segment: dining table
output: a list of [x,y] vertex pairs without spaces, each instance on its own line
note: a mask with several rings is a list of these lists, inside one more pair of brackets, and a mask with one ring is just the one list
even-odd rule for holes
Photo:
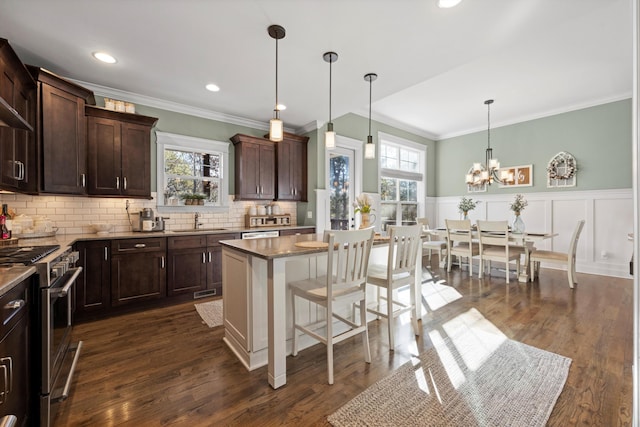
[[[533,232],[517,233],[509,232],[509,241],[512,245],[524,248],[525,259],[524,268],[521,269],[517,280],[522,283],[526,283],[530,280],[529,269],[530,256],[531,252],[535,250],[535,243],[550,239],[558,235],[558,233],[540,232]],[[433,229],[425,230],[425,233],[436,237],[440,240],[447,240],[447,232],[446,228],[437,228]],[[471,232],[473,240],[479,240],[477,229],[473,228]],[[440,267],[443,268],[446,264],[446,258],[450,255],[446,254],[441,263]],[[464,233],[464,231],[456,231],[456,233]]]
[[[300,262],[312,264],[328,252],[326,244],[322,244],[323,234],[303,234],[260,239],[238,240],[221,240],[223,256],[223,280],[225,341],[250,371],[263,365],[266,358],[268,383],[275,389],[286,385],[286,357],[291,351],[291,344],[287,337],[292,325],[288,320],[287,283],[297,279],[293,275],[314,271],[310,267],[299,268]],[[414,300],[411,316],[415,334],[420,336],[421,328],[422,305],[420,301],[422,278],[422,256],[417,256],[416,279],[411,293]],[[242,340],[252,335],[250,325],[247,332],[237,332],[245,325],[247,318],[257,315],[266,310],[266,319],[258,319],[253,322],[253,341],[260,340],[256,335],[262,334],[265,322],[268,339],[260,345]],[[249,292],[247,312],[242,315],[238,321],[233,320],[234,314],[229,311],[233,307],[240,309],[243,302],[239,300],[237,290],[243,280],[251,282],[246,288]],[[388,236],[375,235],[370,258],[385,261],[389,244]],[[287,264],[296,262],[296,269],[287,268]]]

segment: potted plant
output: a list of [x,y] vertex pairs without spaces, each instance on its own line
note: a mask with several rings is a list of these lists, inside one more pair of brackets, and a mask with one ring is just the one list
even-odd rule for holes
[[468,212],[472,210],[477,206],[478,202],[479,201],[474,201],[473,199],[465,197],[462,197],[458,205],[459,212],[463,214],[463,219],[468,219]]

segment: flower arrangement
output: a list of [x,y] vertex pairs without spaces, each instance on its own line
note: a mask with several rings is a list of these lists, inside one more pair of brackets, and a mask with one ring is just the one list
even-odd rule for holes
[[473,199],[465,197],[462,197],[458,205],[459,212],[460,212],[466,215],[469,211],[473,210],[477,206],[478,202],[473,200]]
[[359,212],[364,213],[370,213],[375,210],[372,208],[373,200],[371,197],[363,193],[359,196],[353,204],[354,208],[355,208],[354,212],[357,213]]
[[528,206],[528,202],[525,200],[523,195],[521,194],[516,194],[514,201],[511,203],[510,208],[517,215],[519,215],[522,210],[527,206]]

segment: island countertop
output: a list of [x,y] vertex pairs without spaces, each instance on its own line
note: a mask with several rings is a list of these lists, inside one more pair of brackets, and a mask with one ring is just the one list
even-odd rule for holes
[[308,253],[326,252],[326,246],[319,247],[315,248],[311,247],[300,247],[295,244],[299,242],[322,242],[323,235],[319,234],[302,234],[296,235],[254,239],[223,240],[219,242],[222,246],[265,259],[272,259],[286,257]]

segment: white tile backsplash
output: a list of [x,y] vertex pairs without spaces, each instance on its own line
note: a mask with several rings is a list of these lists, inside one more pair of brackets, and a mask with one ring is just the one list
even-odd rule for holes
[[[114,232],[123,232],[132,231],[126,212],[126,199],[120,198],[107,198],[49,195],[40,195],[36,196],[10,193],[0,193],[0,203],[5,204],[17,214],[23,214],[31,216],[45,216],[52,220],[58,229],[58,234],[93,233],[90,223],[101,222],[108,222],[114,224]],[[228,210],[223,212],[208,212],[204,206],[199,211],[199,222],[203,223],[202,228],[236,228],[245,226],[245,215],[251,205],[260,204],[265,204],[269,202],[241,201],[235,202],[231,196]],[[165,222],[165,230],[189,229],[194,227],[194,212],[181,212],[177,206],[175,211],[159,214],[156,208],[155,193],[152,193],[153,200],[127,199],[131,202],[129,210],[132,214],[144,208],[152,208],[157,216],[170,217]],[[292,225],[296,225],[296,202],[277,202],[282,212],[291,214]]]

